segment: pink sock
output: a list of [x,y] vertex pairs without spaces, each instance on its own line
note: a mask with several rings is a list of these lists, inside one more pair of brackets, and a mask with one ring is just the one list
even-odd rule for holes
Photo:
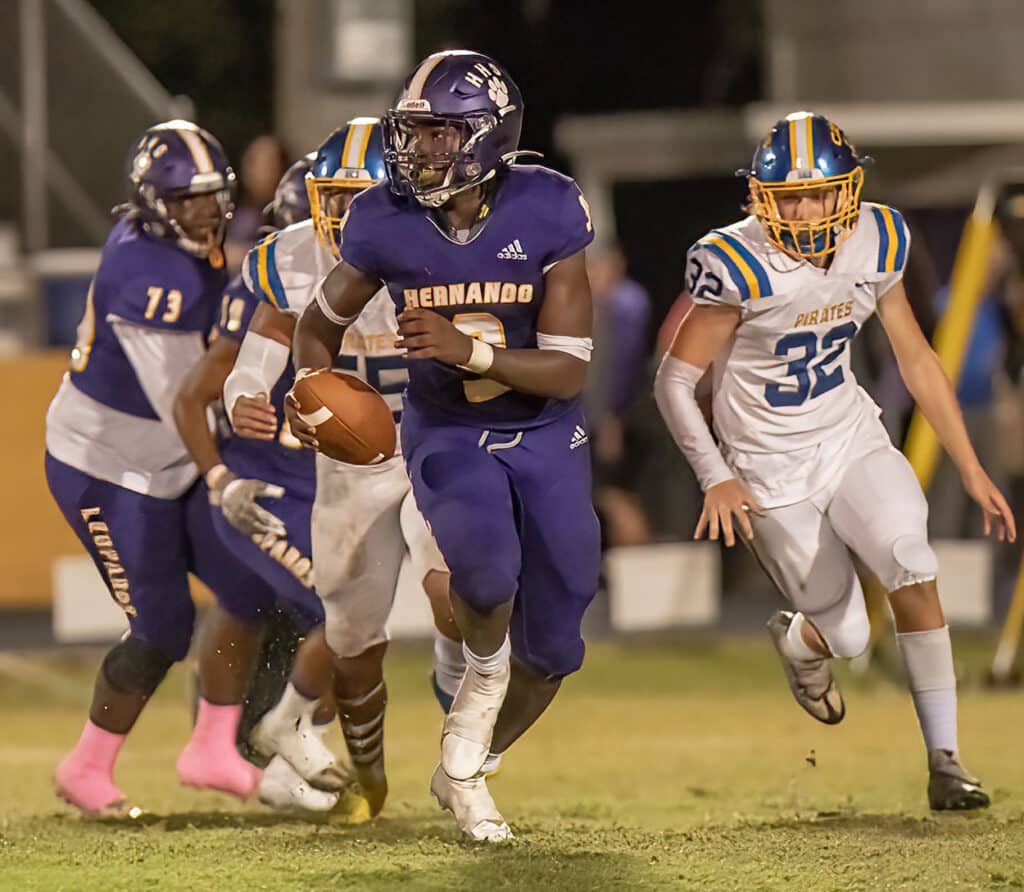
[[239,755],[235,746],[235,740],[242,709],[240,704],[222,706],[211,703],[201,698],[199,702],[196,724],[191,738],[177,761],[177,770],[180,781],[187,786],[219,790],[245,799],[252,794],[259,783],[262,772]]
[[219,747],[223,746],[234,750],[235,738],[242,711],[242,704],[215,705],[200,697],[196,722],[192,737],[197,743]]
[[120,749],[127,735],[114,733],[101,728],[88,720],[74,749],[57,767],[55,777],[58,795],[70,803],[87,812],[97,812],[119,803],[124,797],[113,781],[113,768]]
[[118,734],[101,728],[90,719],[86,723],[78,741],[69,758],[79,764],[102,772],[112,778],[113,770],[119,752],[126,738],[126,734]]

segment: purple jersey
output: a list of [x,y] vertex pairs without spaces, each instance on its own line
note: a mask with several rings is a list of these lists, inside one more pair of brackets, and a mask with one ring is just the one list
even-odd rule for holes
[[[399,312],[406,307],[426,307],[448,317],[459,329],[498,347],[536,348],[537,322],[544,298],[544,275],[553,265],[585,248],[594,239],[589,210],[575,181],[544,167],[515,165],[502,177],[481,212],[486,215],[476,232],[465,243],[448,236],[437,214],[393,195],[383,183],[360,194],[352,203],[343,231],[342,258],[353,267],[384,282]],[[494,430],[516,430],[552,421],[574,407],[579,400],[558,400],[517,393],[498,383],[432,360],[409,362],[408,398],[413,406],[427,415]]]
[[[315,494],[315,452],[304,449],[285,424],[284,399],[294,382],[294,369],[290,360],[288,367],[278,380],[270,395],[270,401],[276,410],[277,428],[274,441],[265,441],[231,435],[221,448],[222,459],[236,475],[260,479],[283,486],[291,497],[312,501]],[[252,294],[239,275],[229,283],[222,299],[214,336],[230,338],[240,343],[246,333],[256,308],[263,299]]]
[[214,268],[208,260],[188,254],[172,241],[155,237],[147,233],[138,222],[122,218],[113,227],[104,246],[99,267],[92,284],[70,367],[71,381],[76,388],[98,402],[129,415],[155,420],[159,417],[143,390],[135,371],[113,329],[112,323],[122,321],[157,330],[206,334],[212,325],[217,305],[216,298],[224,286],[226,277],[223,269]]

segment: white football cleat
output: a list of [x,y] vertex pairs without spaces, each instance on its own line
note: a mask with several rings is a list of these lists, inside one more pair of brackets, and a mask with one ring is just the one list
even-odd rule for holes
[[272,711],[264,716],[252,731],[250,741],[255,749],[268,758],[280,754],[301,777],[319,789],[334,792],[341,790],[349,780],[340,767],[334,755],[323,740],[326,726],[321,731],[312,721],[308,715],[304,715],[296,725],[278,720]]
[[460,830],[472,840],[493,843],[505,842],[514,838],[513,833],[498,810],[487,788],[486,779],[482,775],[468,780],[456,780],[447,775],[443,767],[439,763],[430,782],[430,790],[441,808],[452,813]]
[[479,774],[489,755],[494,727],[508,688],[510,677],[510,666],[506,664],[504,671],[495,675],[483,676],[468,665],[443,726],[441,752],[441,761],[445,772],[451,779],[468,781]]
[[280,755],[275,755],[264,770],[258,789],[259,800],[273,809],[286,812],[329,812],[338,802],[339,794],[318,789],[312,786]]

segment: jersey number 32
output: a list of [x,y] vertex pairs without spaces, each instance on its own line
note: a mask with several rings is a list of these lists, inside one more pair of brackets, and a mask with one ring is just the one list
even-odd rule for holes
[[[803,354],[788,362],[786,374],[797,379],[795,384],[768,383],[765,387],[765,397],[770,406],[777,407],[789,407],[801,405],[808,399],[813,399],[833,389],[844,381],[843,367],[829,368],[841,355],[847,344],[857,333],[857,325],[851,321],[827,331],[821,338],[820,345],[816,333],[808,330],[792,332],[782,337],[776,344],[774,351],[776,356],[787,357],[798,350]],[[829,351],[815,361],[820,347],[821,352]]]

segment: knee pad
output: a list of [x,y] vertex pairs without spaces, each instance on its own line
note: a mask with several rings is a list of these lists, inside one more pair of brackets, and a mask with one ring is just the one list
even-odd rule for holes
[[140,694],[149,698],[160,684],[171,666],[175,661],[167,657],[151,645],[133,636],[130,636],[110,650],[102,663],[102,673],[109,685],[119,692],[129,694]]
[[938,563],[934,552],[924,537],[916,535],[909,535],[898,538],[893,542],[891,552],[893,563],[891,578],[884,581],[887,590],[891,592],[903,587],[935,579],[938,572]]

